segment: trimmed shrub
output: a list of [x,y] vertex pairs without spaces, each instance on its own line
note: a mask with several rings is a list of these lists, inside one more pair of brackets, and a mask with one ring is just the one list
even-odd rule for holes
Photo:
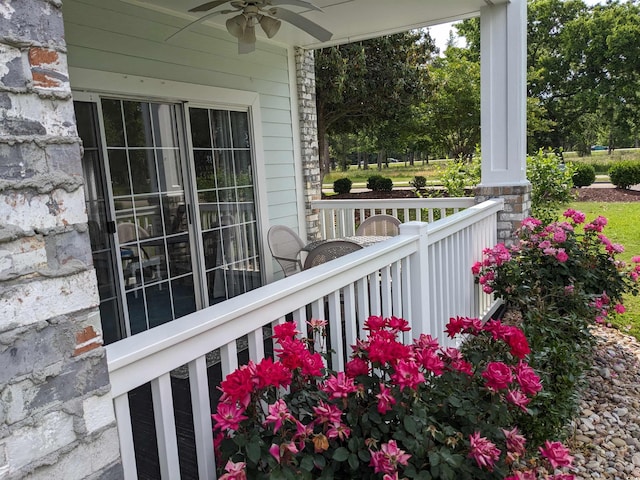
[[426,187],[427,183],[426,177],[422,176],[416,176],[409,182],[412,187],[417,190],[423,189]]
[[640,184],[640,163],[636,162],[621,162],[612,166],[609,170],[609,175],[611,182],[618,188],[627,189],[631,186]]
[[341,178],[334,181],[333,185],[333,189],[336,194],[350,193],[352,187],[352,183],[351,179],[347,178]]
[[367,188],[373,191],[391,191],[393,188],[393,183],[391,178],[384,177],[380,175],[373,175],[368,178],[367,184]]
[[574,186],[579,188],[581,187],[588,186],[594,183],[596,178],[595,170],[592,165],[579,163],[573,164],[574,170],[573,177],[572,177]]

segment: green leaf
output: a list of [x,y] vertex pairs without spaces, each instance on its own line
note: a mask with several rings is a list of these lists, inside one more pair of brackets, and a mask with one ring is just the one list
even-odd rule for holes
[[416,422],[412,416],[408,415],[404,417],[403,423],[405,428],[407,432],[415,436],[417,432],[417,426]]
[[432,476],[430,472],[426,470],[422,470],[418,475],[416,478],[416,480],[432,480],[433,477]]
[[353,453],[349,455],[348,460],[349,465],[352,470],[358,470],[358,468],[360,464],[358,457],[358,456]]
[[300,463],[300,468],[305,471],[310,472],[314,469],[314,457],[309,455],[303,457]]
[[282,470],[278,468],[279,469],[274,469],[270,474],[269,479],[272,480],[286,480],[286,477]]
[[261,451],[260,446],[257,442],[251,442],[247,444],[246,451],[248,459],[254,463],[258,463],[260,459],[261,455]]
[[369,450],[367,449],[362,449],[358,451],[358,456],[362,461],[367,463],[371,460],[371,456]]
[[343,447],[339,447],[334,453],[332,457],[332,459],[339,462],[343,462],[347,460],[350,454],[349,450]]

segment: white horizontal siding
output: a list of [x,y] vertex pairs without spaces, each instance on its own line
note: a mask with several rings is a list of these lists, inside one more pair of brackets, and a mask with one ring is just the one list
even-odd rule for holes
[[[260,116],[262,120],[262,141],[264,152],[267,198],[277,201],[278,209],[269,208],[269,222],[297,225],[298,207],[294,177],[294,145],[291,112],[289,60],[287,51],[274,45],[258,43],[256,52],[248,55],[238,55],[236,40],[223,30],[197,25],[166,41],[167,37],[186,24],[187,20],[114,0],[65,0],[63,10],[69,63],[70,67],[155,78],[193,84],[256,92],[260,95]],[[226,98],[212,98],[210,102],[224,104]],[[173,100],[181,100],[180,92],[176,91]],[[75,82],[72,75],[71,82],[73,88]]]

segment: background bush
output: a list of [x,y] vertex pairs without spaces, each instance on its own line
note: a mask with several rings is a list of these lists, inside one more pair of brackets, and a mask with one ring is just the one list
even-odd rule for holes
[[391,191],[393,188],[393,183],[391,178],[380,176],[382,175],[373,175],[368,178],[367,184],[367,188],[373,191]]
[[611,182],[618,188],[627,189],[631,186],[640,184],[640,162],[621,162],[612,166],[609,170],[609,175]]
[[417,190],[423,189],[427,186],[427,181],[426,177],[422,176],[414,176],[414,178],[409,182],[412,187]]
[[466,160],[462,158],[454,160],[448,163],[441,175],[441,181],[449,197],[460,197],[465,195],[465,188],[475,186],[480,182],[481,172],[481,158],[479,154],[475,154],[472,160]]
[[334,181],[333,185],[333,189],[335,193],[339,194],[346,193],[350,193],[350,191],[352,187],[352,181],[348,178],[341,178]]
[[532,185],[531,201],[532,205],[532,215],[546,223],[556,220],[558,210],[572,200],[571,190],[573,186],[573,164],[563,164],[553,152],[546,152],[540,149],[537,154],[527,158],[527,177]]
[[572,179],[574,186],[578,188],[591,185],[595,182],[596,176],[595,170],[593,166],[588,164],[577,163],[572,165],[574,171]]

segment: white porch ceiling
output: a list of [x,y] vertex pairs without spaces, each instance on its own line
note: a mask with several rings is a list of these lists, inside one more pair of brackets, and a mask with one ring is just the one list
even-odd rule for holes
[[[300,14],[334,33],[330,41],[322,43],[304,32],[283,21],[281,29],[270,42],[309,48],[315,48],[351,42],[472,17],[478,15],[481,7],[492,5],[508,3],[509,0],[310,0],[323,11],[319,12],[288,5],[282,7]],[[121,1],[170,14],[185,20],[184,24],[202,17],[202,13],[189,13],[188,10],[203,3],[207,0],[121,0]],[[205,21],[204,25],[225,29],[225,22],[232,14],[227,15],[216,15]],[[268,41],[261,30],[257,27],[256,34],[261,40]],[[222,10],[230,7],[224,5],[216,10]]]

